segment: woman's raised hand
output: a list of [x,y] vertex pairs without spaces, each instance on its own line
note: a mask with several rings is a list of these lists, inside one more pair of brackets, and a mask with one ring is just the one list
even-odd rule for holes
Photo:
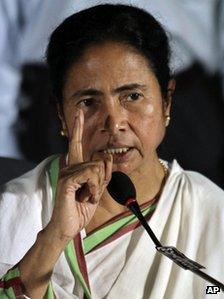
[[70,240],[83,228],[89,223],[94,214],[100,199],[106,187],[110,180],[112,171],[112,155],[107,155],[104,160],[89,161],[84,162],[83,157],[82,142],[82,138],[84,122],[84,116],[82,110],[79,110],[75,120],[73,132],[69,142],[68,165],[60,171],[56,193],[55,204],[52,216],[48,226],[59,234],[60,238],[64,238]]

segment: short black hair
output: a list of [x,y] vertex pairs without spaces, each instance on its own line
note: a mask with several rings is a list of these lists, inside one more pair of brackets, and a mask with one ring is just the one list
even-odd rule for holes
[[155,74],[159,83],[162,93],[166,93],[168,82],[171,76],[169,67],[170,49],[167,36],[165,31],[159,22],[150,14],[144,10],[133,6],[118,4],[101,4],[81,11],[70,16],[61,23],[53,32],[50,39],[46,54],[53,95],[55,100],[60,103],[62,102],[62,92],[66,78],[66,75],[71,66],[80,58],[87,47],[91,45],[109,41],[124,43],[133,47],[149,61],[149,65]]

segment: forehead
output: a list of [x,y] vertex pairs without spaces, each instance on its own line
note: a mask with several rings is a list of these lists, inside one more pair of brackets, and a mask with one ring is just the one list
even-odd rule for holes
[[155,80],[155,76],[149,65],[148,60],[136,50],[127,45],[113,42],[108,42],[101,44],[93,45],[87,48],[77,62],[74,63],[67,73],[66,80],[65,89],[72,84],[74,88],[76,87],[92,87],[99,88],[103,85],[107,85],[115,88],[119,85],[127,84],[131,82],[141,81],[145,81],[144,84],[153,79]]

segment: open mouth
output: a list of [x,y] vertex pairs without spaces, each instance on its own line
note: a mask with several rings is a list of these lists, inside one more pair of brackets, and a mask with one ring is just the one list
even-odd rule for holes
[[101,153],[106,154],[112,154],[113,158],[113,164],[117,164],[124,163],[128,162],[132,157],[134,152],[135,152],[135,148],[133,147],[121,147],[117,148],[108,148],[100,151]]
[[131,147],[124,147],[120,148],[110,148],[100,151],[106,154],[113,154],[111,155],[120,154],[124,154],[131,150],[133,148]]

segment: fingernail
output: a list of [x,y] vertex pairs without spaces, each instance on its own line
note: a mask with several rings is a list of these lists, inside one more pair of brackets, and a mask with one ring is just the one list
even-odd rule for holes
[[109,154],[108,160],[111,161],[113,160],[113,158],[112,154]]

